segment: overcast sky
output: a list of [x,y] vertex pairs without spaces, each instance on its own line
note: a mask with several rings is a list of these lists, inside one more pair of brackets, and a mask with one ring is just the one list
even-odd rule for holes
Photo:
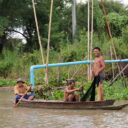
[[[115,1],[119,1],[124,4],[127,5],[128,5],[128,0],[112,0]],[[78,2],[86,2],[88,0],[75,0]]]

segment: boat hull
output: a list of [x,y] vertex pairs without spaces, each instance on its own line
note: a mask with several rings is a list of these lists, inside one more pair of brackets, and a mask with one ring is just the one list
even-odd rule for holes
[[19,106],[24,107],[40,108],[53,109],[96,109],[101,108],[105,106],[105,107],[110,106],[114,104],[115,100],[98,101],[94,101],[82,102],[69,102],[57,101],[53,101],[39,100],[25,101],[27,100],[23,101],[22,100],[20,104],[19,105]]

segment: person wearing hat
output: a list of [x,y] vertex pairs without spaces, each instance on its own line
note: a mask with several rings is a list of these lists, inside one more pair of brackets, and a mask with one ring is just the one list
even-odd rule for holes
[[76,91],[83,91],[83,87],[77,88],[75,88],[75,81],[73,80],[67,80],[67,86],[64,91],[64,101],[71,101],[69,102],[74,101],[79,101],[79,95],[75,94]]
[[16,96],[15,104],[16,103],[17,103],[22,96],[25,95],[24,98],[24,99],[29,100],[33,100],[34,98],[34,93],[33,92],[30,94],[26,94],[25,96],[26,91],[31,91],[31,84],[30,87],[28,87],[23,83],[25,83],[24,80],[23,81],[20,77],[18,80],[17,78],[17,83],[14,88],[14,93]]

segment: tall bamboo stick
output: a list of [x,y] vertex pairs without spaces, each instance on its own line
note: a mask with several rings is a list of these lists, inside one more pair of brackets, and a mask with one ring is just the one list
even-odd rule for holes
[[47,49],[47,54],[46,65],[45,79],[46,77],[45,81],[47,85],[48,83],[48,69],[49,57],[50,45],[51,31],[52,18],[53,8],[53,0],[51,0],[50,14],[49,18],[49,22],[48,35]]
[[[90,48],[90,0],[88,0],[88,37],[87,50],[87,59],[90,60],[90,50],[89,52]],[[87,71],[88,80],[90,80],[90,67],[89,69],[90,66],[88,64]]]

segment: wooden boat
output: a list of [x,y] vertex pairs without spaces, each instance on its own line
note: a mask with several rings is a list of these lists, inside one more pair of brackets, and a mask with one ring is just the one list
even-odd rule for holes
[[117,105],[113,105],[115,101],[116,100],[111,100],[99,101],[95,101],[79,102],[66,102],[62,101],[48,100],[34,100],[30,101],[24,100],[20,102],[19,106],[24,107],[39,108],[54,109],[93,109],[91,110],[95,109],[114,110],[118,110],[123,108],[128,105],[128,104]]
[[[93,108],[95,109],[108,110],[120,110],[126,107],[127,105],[128,107],[128,103],[124,104],[116,105],[104,106],[100,106],[99,108],[97,107]],[[91,109],[93,109],[92,107]]]

